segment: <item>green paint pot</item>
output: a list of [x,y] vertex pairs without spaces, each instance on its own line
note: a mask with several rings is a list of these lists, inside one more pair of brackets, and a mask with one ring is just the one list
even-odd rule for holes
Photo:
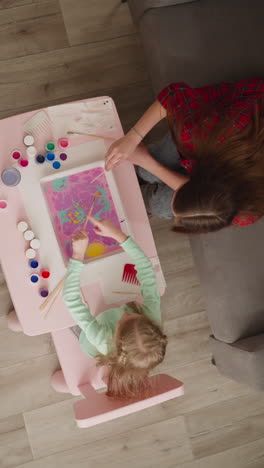
[[47,151],[53,151],[55,148],[55,143],[53,142],[49,142],[45,145],[47,146],[45,147]]

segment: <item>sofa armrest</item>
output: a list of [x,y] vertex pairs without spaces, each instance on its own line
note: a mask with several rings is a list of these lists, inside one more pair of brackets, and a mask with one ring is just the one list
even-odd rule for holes
[[243,339],[231,344],[222,342],[211,336],[210,339],[210,344],[213,356],[216,366],[221,373],[232,379],[250,386],[260,391],[264,391],[264,333]]
[[135,24],[138,24],[140,20],[144,13],[150,9],[155,8],[160,8],[170,6],[174,6],[178,4],[189,3],[199,0],[128,0],[128,2],[132,17]]

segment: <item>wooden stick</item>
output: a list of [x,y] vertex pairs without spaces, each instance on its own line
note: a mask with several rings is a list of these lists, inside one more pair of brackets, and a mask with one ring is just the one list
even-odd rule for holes
[[96,176],[93,180],[89,182],[91,184],[92,183],[97,179],[103,174],[105,173],[105,170],[103,170],[100,174]]
[[140,291],[136,292],[124,291],[112,291],[112,293],[117,294],[132,294],[139,295],[141,294]]
[[56,297],[58,293],[62,288],[63,287],[66,276],[66,274],[60,281],[51,293],[44,302],[43,302],[39,308],[40,311],[44,310],[46,307],[50,302],[54,296]]
[[116,140],[114,138],[106,137],[99,135],[97,135],[85,133],[73,131],[67,131],[67,134],[72,135],[72,134],[81,135],[89,137],[97,138],[98,139],[102,139],[112,141]]
[[52,307],[57,298],[58,298],[59,294],[63,287],[63,283],[60,288],[57,292],[57,293],[49,305],[48,309],[45,314],[44,317],[45,320],[53,309],[52,308]]
[[88,214],[85,221],[83,228],[83,230],[85,230],[87,226],[89,219],[88,219],[90,215],[91,217],[92,212],[95,202],[95,195],[94,198]]

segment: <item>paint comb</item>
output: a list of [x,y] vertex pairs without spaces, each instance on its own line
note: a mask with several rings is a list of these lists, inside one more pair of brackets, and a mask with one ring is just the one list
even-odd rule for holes
[[37,137],[41,135],[44,135],[51,131],[52,127],[50,118],[49,117],[46,113],[45,111],[40,111],[35,114],[24,124],[23,128],[25,132],[32,135]]
[[128,283],[138,285],[140,285],[136,275],[137,275],[137,271],[134,264],[125,264],[124,267],[122,279],[122,281]]

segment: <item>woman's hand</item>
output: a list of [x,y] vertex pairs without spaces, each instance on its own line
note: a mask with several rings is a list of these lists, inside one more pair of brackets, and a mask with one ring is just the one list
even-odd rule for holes
[[166,109],[159,103],[156,99],[153,104],[149,107],[143,115],[135,124],[131,129],[124,137],[120,139],[115,141],[111,146],[107,152],[105,158],[105,168],[107,171],[112,169],[114,167],[119,163],[129,158],[132,154],[137,146],[148,133],[158,122],[166,117],[167,113]]
[[135,149],[133,153],[127,158],[128,161],[135,165],[142,167],[147,164],[154,159],[150,154],[145,144],[141,143],[135,148]]
[[127,238],[128,236],[124,233],[111,222],[110,220],[106,219],[100,220],[100,221],[95,218],[91,216],[88,217],[89,221],[91,221],[94,226],[94,231],[98,234],[104,237],[110,237],[114,239],[118,242],[120,243],[124,242]]
[[79,261],[83,261],[85,256],[86,251],[88,246],[89,239],[87,233],[82,230],[72,236],[72,249],[73,253],[72,254],[72,258]]
[[129,158],[129,157],[134,151],[136,147],[140,140],[136,133],[130,132],[128,134],[121,138],[115,141],[110,147],[107,152],[105,156],[105,169],[108,171],[114,168],[119,163],[124,161]]
[[136,147],[136,149],[134,152],[128,159],[131,163],[135,164],[145,169],[151,173],[156,176],[173,190],[176,191],[183,185],[189,181],[189,177],[182,175],[182,174],[167,168],[154,159],[148,151],[147,147],[142,143]]

